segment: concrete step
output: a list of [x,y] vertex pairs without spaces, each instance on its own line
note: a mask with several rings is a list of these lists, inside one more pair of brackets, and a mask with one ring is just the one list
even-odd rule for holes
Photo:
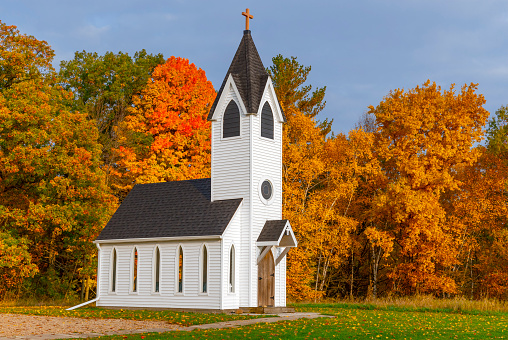
[[295,309],[292,307],[243,307],[239,308],[245,313],[264,314],[271,314],[290,313],[295,313]]

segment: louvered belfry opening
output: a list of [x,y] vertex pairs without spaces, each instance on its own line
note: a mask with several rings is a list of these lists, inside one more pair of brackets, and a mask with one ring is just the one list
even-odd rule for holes
[[262,109],[261,118],[261,136],[267,138],[274,139],[274,122],[273,113],[270,104],[266,101]]
[[240,136],[240,112],[238,106],[234,100],[231,100],[226,108],[223,119],[223,138],[233,137]]

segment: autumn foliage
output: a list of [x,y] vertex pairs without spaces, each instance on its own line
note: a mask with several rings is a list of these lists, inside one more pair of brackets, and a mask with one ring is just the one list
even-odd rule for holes
[[30,36],[23,35],[14,27],[0,23],[0,34],[2,83],[0,91],[0,279],[3,283],[0,287],[0,297],[8,291],[17,294],[22,293],[22,287],[30,288],[33,294],[65,295],[75,287],[78,280],[94,275],[96,264],[96,253],[92,243],[109,217],[116,203],[108,191],[100,165],[100,146],[97,142],[97,131],[84,114],[68,110],[73,96],[58,85],[57,77],[51,65],[53,53],[47,44]]
[[333,297],[361,296],[375,297],[386,294],[434,294],[438,296],[464,295],[472,297],[507,297],[508,291],[507,278],[503,271],[507,263],[507,242],[505,190],[506,182],[506,109],[500,110],[490,124],[488,148],[477,145],[484,137],[488,113],[483,107],[485,99],[476,92],[476,84],[444,90],[430,81],[407,91],[399,89],[390,92],[378,106],[372,106],[357,128],[344,135],[325,136],[322,123],[316,120],[322,100],[308,106],[310,86],[304,84],[308,71],[295,60],[276,56],[271,72],[275,78],[284,80],[287,73],[301,77],[293,84],[279,80],[278,94],[288,108],[288,122],[284,128],[283,178],[284,188],[284,216],[291,220],[299,241],[299,247],[288,254],[288,293],[295,300],[314,300],[324,296]]
[[146,86],[139,96],[133,98],[133,107],[125,122],[120,147],[114,150],[119,160],[113,171],[116,177],[114,185],[118,191],[127,193],[135,183],[148,183],[209,177],[211,148],[210,139],[210,126],[207,120],[207,113],[216,96],[211,82],[206,79],[205,72],[189,62],[187,59],[173,57],[155,68]]
[[[508,155],[508,108],[502,107],[487,121],[489,114],[483,107],[485,100],[474,84],[444,89],[430,81],[411,89],[394,89],[378,105],[370,106],[357,127],[347,133],[331,134],[331,121],[320,120],[319,113],[324,108],[326,87],[314,89],[306,83],[311,68],[299,64],[295,57],[277,56],[268,70],[287,118],[283,133],[283,214],[293,226],[299,245],[288,253],[287,294],[294,300],[351,297],[376,298],[383,295],[432,294],[439,297],[464,296],[470,298],[508,298],[508,209],[507,205]],[[210,127],[206,117],[216,93],[202,70],[183,58],[137,52],[133,58],[124,53],[76,53],[74,60],[62,62],[59,74],[52,67],[53,52],[49,45],[0,22],[0,283],[0,297],[28,295],[59,297],[94,291],[97,252],[92,242],[134,184],[201,178],[210,176]]]

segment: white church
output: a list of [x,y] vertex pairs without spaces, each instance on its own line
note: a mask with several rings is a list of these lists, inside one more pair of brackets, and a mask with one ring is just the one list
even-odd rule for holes
[[257,307],[284,307],[286,303],[286,254],[297,242],[289,221],[282,219],[282,126],[286,118],[279,104],[271,80],[262,63],[248,28],[249,10],[246,14],[247,28],[208,116],[211,126],[211,178],[139,185],[135,185],[96,240],[99,251],[96,306],[210,310],[228,310]]

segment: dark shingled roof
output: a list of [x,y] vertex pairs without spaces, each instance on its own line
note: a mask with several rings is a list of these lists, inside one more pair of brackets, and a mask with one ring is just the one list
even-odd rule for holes
[[242,200],[241,198],[211,202],[211,178],[203,179],[136,185],[124,200],[97,239],[97,241],[103,240],[145,238],[198,236],[218,236],[222,234],[238,208]]
[[[269,76],[262,62],[252,38],[249,30],[245,30],[244,34],[239,46],[230,66],[208,115],[210,121],[214,112],[230,73],[233,78],[248,113],[257,113],[265,86]],[[283,112],[282,113],[285,122],[287,120]]]
[[270,220],[266,221],[264,226],[256,242],[265,242],[278,241],[280,236],[283,232],[285,227],[288,220],[284,219],[285,220]]

